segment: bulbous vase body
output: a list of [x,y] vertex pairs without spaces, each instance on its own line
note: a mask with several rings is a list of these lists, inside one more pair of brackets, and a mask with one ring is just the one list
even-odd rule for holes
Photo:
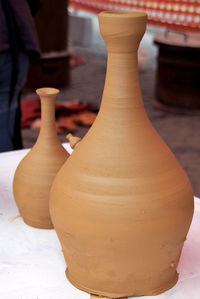
[[48,88],[43,88],[36,91],[41,96],[42,112],[42,125],[38,140],[31,150],[19,164],[16,170],[13,183],[13,189],[15,200],[19,209],[20,213],[26,224],[39,228],[53,228],[52,222],[50,217],[49,208],[49,193],[54,177],[69,155],[60,142],[56,133],[55,122],[55,112],[54,103],[55,97],[59,90]]
[[101,107],[94,124],[55,177],[51,190],[50,199],[50,211],[55,228],[61,243],[67,266],[66,274],[69,280],[77,287],[90,293],[115,298],[128,296],[147,295],[154,295],[170,288],[177,282],[178,276],[176,270],[182,248],[193,216],[193,194],[191,185],[185,173],[170,150],[152,126],[145,112],[139,86],[137,63],[137,50],[146,26],[146,13],[134,12],[104,12],[99,14],[100,30],[108,50],[108,61],[106,78]]

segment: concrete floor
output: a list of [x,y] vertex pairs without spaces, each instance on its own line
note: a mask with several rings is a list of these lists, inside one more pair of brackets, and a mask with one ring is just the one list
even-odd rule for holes
[[[198,116],[174,114],[153,108],[152,103],[154,96],[156,61],[156,51],[151,42],[151,38],[147,38],[147,42],[144,46],[148,54],[148,58],[144,67],[140,71],[140,75],[141,87],[146,111],[152,123],[155,128],[171,149],[189,176],[194,190],[194,194],[200,197],[200,117]],[[57,100],[68,101],[78,99],[83,101],[92,103],[99,107],[103,89],[106,67],[106,55],[105,48],[101,46],[97,45],[94,47],[92,46],[88,48],[78,47],[76,49],[76,53],[84,55],[87,59],[87,63],[84,65],[76,67],[71,70],[71,83],[69,88],[62,91]],[[31,147],[34,143],[38,135],[38,131],[31,129],[24,129],[22,133],[25,147]],[[75,134],[82,137],[89,128],[80,128]],[[61,141],[65,141],[65,135],[60,136]]]

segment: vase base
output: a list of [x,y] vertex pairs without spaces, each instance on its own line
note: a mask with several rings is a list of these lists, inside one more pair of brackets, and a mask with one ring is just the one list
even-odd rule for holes
[[[107,297],[97,296],[99,295],[92,295],[91,293],[90,298],[91,299],[111,299]],[[124,298],[119,298],[120,299],[128,299],[128,297],[122,297]],[[115,298],[115,299],[119,299],[117,298]]]
[[44,229],[54,229],[53,224],[51,222],[47,223],[43,223],[30,220],[26,219],[23,218],[24,222],[28,225],[35,228]]
[[72,277],[68,269],[68,267],[65,272],[67,279],[77,288],[88,293],[93,294],[90,296],[94,296],[90,298],[95,298],[94,295],[101,296],[100,298],[105,299],[110,298],[115,299],[119,298],[121,299],[125,299],[129,297],[140,296],[154,296],[162,293],[170,289],[177,283],[178,279],[178,274],[176,271],[174,278],[166,285],[153,290],[147,291],[141,292],[143,291],[136,291],[138,292],[133,291],[132,293],[121,293],[123,294],[117,293],[109,293],[91,289],[76,282]]
[[[90,299],[111,299],[108,297],[104,297],[97,295],[95,295],[91,294],[90,297]],[[121,299],[128,299],[128,297],[124,297],[122,298],[118,298]],[[116,299],[118,299],[117,297]]]

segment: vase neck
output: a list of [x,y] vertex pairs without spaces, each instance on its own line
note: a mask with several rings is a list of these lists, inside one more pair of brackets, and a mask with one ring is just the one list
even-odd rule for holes
[[113,105],[122,103],[124,105],[126,104],[134,108],[143,107],[143,103],[140,88],[138,70],[137,51],[133,52],[127,53],[116,53],[108,52],[107,68],[105,84],[103,95],[102,104],[103,106],[105,102]]
[[55,96],[42,96],[41,99],[41,127],[39,136],[38,140],[43,140],[49,138],[58,138],[57,135],[56,131],[55,118]]

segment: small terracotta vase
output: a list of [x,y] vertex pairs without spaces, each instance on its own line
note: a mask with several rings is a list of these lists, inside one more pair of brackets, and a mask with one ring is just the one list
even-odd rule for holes
[[146,27],[146,14],[142,12],[129,12],[112,11],[99,13],[100,30],[108,50],[108,60],[106,78],[101,107],[95,122],[84,138],[75,146],[73,138],[74,151],[58,173],[53,183],[50,194],[50,211],[54,225],[62,246],[65,259],[68,267],[66,273],[69,280],[77,287],[89,293],[112,298],[145,295],[156,295],[170,288],[177,282],[178,276],[176,269],[184,242],[189,229],[193,214],[193,194],[191,185],[185,173],[173,154],[152,126],[145,112],[139,85],[137,59],[137,50]]
[[41,111],[42,121],[40,133],[36,143],[30,151],[19,164],[16,170],[13,183],[13,190],[15,199],[21,215],[23,218],[25,223],[31,226],[39,228],[47,228],[45,229],[53,228],[49,212],[49,191],[53,180],[56,174],[69,155],[65,149],[64,149],[59,140],[56,132],[55,121],[55,98],[59,91],[59,90],[52,88],[42,88],[35,91],[41,97]]

